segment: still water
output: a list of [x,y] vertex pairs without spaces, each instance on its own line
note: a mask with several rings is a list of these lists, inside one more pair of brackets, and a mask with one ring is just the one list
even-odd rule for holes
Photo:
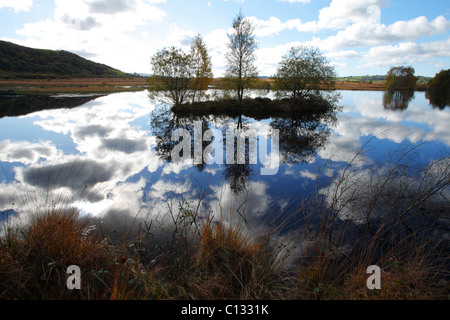
[[[358,167],[376,165],[381,168],[390,161],[399,150],[414,150],[410,155],[408,170],[449,156],[450,136],[450,113],[448,108],[442,110],[431,107],[423,92],[416,92],[407,104],[400,108],[386,107],[383,103],[383,92],[342,91],[340,102],[342,109],[334,116],[288,119],[267,117],[261,120],[213,115],[194,117],[173,115],[168,107],[151,100],[146,91],[132,93],[120,93],[103,96],[62,96],[40,101],[33,107],[18,113],[1,114],[0,123],[0,210],[21,219],[41,208],[56,206],[76,206],[81,212],[120,222],[152,216],[163,216],[168,209],[177,210],[181,204],[194,209],[199,205],[201,214],[236,213],[249,219],[267,220],[282,216],[300,204],[303,199],[314,194],[326,194],[320,190],[333,183],[349,162]],[[200,121],[203,129],[217,129],[222,131],[239,126],[244,130],[255,130],[260,142],[270,144],[269,135],[275,129],[279,130],[279,164],[274,175],[262,175],[260,169],[272,165],[270,152],[255,164],[194,164],[192,159],[177,163],[171,160],[170,152],[177,143],[170,140],[175,128],[193,129],[195,121]],[[2,109],[15,110],[20,103],[3,97],[0,103]]]

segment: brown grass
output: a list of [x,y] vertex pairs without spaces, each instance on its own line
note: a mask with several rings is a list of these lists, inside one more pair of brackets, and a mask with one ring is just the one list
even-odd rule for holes
[[[186,264],[181,255],[170,263],[163,259],[143,265],[139,256],[128,251],[124,243],[115,247],[109,244],[101,234],[87,234],[86,229],[92,222],[71,210],[63,212],[50,211],[37,215],[27,227],[16,231],[11,230],[1,239],[0,254],[0,299],[39,299],[130,300],[153,299],[196,299],[210,300],[229,299],[233,300],[276,299],[336,299],[356,300],[371,299],[426,300],[446,298],[446,282],[437,283],[443,269],[435,263],[435,257],[423,244],[423,239],[417,238],[415,242],[403,241],[396,244],[378,260],[370,248],[379,244],[375,238],[366,248],[351,250],[346,254],[345,259],[334,254],[328,238],[329,221],[324,220],[316,234],[307,247],[296,270],[287,273],[284,268],[284,256],[271,247],[269,236],[255,237],[240,226],[227,226],[209,221],[202,227],[196,247],[191,248],[196,252]],[[82,290],[68,290],[66,286],[66,268],[73,263],[82,269]],[[366,289],[367,269],[370,264],[377,264],[382,270],[382,289],[373,291]],[[339,246],[339,236],[332,245]],[[184,269],[180,272],[178,267],[180,263]]]
[[280,274],[281,266],[269,248],[265,239],[256,240],[238,227],[227,227],[220,223],[209,224],[204,227],[201,237],[201,241],[196,259],[196,263],[201,273],[200,281],[195,290],[200,299],[249,299],[274,298],[278,293],[274,285]]
[[[173,228],[150,226],[139,237],[153,236],[157,230],[168,230],[166,240],[175,245],[163,249],[159,238],[146,247],[145,255],[129,246],[136,239],[129,239],[125,232],[122,239],[115,245],[98,228],[95,232],[91,226],[97,226],[96,221],[80,214],[74,209],[57,209],[56,205],[45,211],[39,210],[26,225],[16,229],[6,227],[4,235],[0,237],[0,299],[43,299],[126,300],[159,299],[232,300],[283,299],[372,300],[376,299],[419,300],[447,299],[449,291],[448,255],[444,243],[429,242],[427,230],[416,230],[400,234],[399,216],[384,215],[380,223],[371,225],[370,232],[363,223],[357,230],[352,223],[338,222],[339,199],[345,199],[346,192],[351,192],[343,181],[354,184],[348,167],[342,174],[342,188],[335,189],[333,210],[318,198],[311,202],[302,202],[302,228],[286,238],[273,236],[275,231],[254,232],[244,223],[235,222],[227,224],[212,219],[196,220],[198,212],[185,207],[177,217],[174,211]],[[370,198],[373,205],[379,201],[387,203],[382,192],[392,179],[398,181],[402,177],[392,173],[371,188],[367,184],[363,194],[352,193],[351,199],[363,205],[362,199]],[[82,271],[82,290],[68,290],[66,284],[67,277],[66,270],[69,265],[78,265]],[[367,269],[371,264],[381,267],[381,290],[370,290],[366,287]],[[441,190],[442,181],[448,185],[447,171],[440,168],[446,164],[437,163],[442,173],[422,192],[429,196]],[[394,203],[405,190],[389,189],[388,194]],[[302,249],[289,261],[291,250],[294,246]],[[427,204],[420,201],[421,209]],[[402,222],[408,222],[403,214]],[[285,261],[293,262],[288,266]]]
[[137,91],[145,89],[147,85],[146,78],[136,77],[131,77],[127,78],[104,78],[60,79],[48,79],[0,80],[0,88],[4,88],[26,93],[93,93],[91,92],[99,93],[103,92],[107,93],[112,92],[133,91]]
[[[10,89],[26,93],[103,93],[130,91],[139,91],[144,89],[148,86],[147,78],[139,77],[130,77],[128,78],[85,78],[63,79],[30,79],[0,80],[0,88]],[[354,90],[377,91],[385,91],[386,87],[385,82],[381,81],[377,82],[336,81],[335,90]],[[215,78],[210,85],[220,87],[223,83],[223,78]],[[418,84],[415,90],[422,91],[426,89],[426,85]],[[260,79],[260,82],[268,82],[269,86],[273,83],[273,79]]]

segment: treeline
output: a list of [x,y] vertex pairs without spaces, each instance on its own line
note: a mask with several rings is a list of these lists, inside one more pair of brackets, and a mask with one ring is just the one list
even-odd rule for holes
[[79,78],[112,77],[118,77],[127,76],[127,74],[103,64],[96,63],[69,52],[65,51],[58,51],[28,48],[4,41],[0,41],[0,78],[7,79],[41,79],[62,78],[75,77]]
[[[338,77],[334,80],[339,81],[360,82],[368,83],[373,82],[385,82],[386,75],[367,75],[363,76],[350,76]],[[430,77],[418,76],[417,77],[417,84],[427,84],[431,79]]]
[[427,87],[426,96],[429,100],[431,105],[440,109],[444,109],[446,106],[450,106],[450,69],[446,69],[448,70],[443,70],[437,74],[428,82]]

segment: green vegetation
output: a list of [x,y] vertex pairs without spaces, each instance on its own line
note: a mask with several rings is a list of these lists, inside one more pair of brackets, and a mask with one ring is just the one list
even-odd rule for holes
[[434,78],[429,81],[427,87],[426,96],[430,101],[431,105],[435,106],[443,110],[446,106],[450,106],[450,69],[447,70],[443,70],[437,74]]
[[150,95],[154,98],[159,97],[176,105],[182,104],[188,100],[191,94],[190,86],[191,80],[193,77],[193,71],[191,68],[191,60],[190,55],[185,53],[180,49],[173,47],[169,48],[165,48],[157,52],[152,58],[153,76],[148,79]]
[[418,78],[414,76],[415,70],[411,67],[407,67],[401,66],[399,67],[391,67],[386,77],[386,89],[385,93],[383,97],[383,104],[385,109],[396,110],[403,110],[407,109],[409,103],[414,96],[414,92],[417,87],[417,82]]
[[191,102],[201,101],[205,96],[206,90],[208,90],[213,78],[211,58],[208,54],[208,51],[203,39],[199,34],[194,39],[191,44],[191,57],[192,61],[191,63],[194,77],[191,84],[192,96]]
[[124,77],[128,75],[118,70],[112,68],[105,65],[93,62],[66,51],[58,51],[35,49],[17,45],[6,41],[0,41],[0,78],[7,79],[33,79],[70,78],[79,78],[118,77]]
[[310,96],[307,100],[292,100],[288,98],[278,99],[272,99],[260,97],[252,98],[244,98],[242,102],[228,98],[222,99],[218,99],[211,101],[205,101],[174,106],[170,109],[177,115],[191,115],[195,116],[216,115],[223,115],[231,117],[235,117],[244,116],[252,118],[256,120],[269,119],[275,117],[284,119],[301,115],[318,114],[332,113],[339,109],[337,106],[328,100],[321,97]]
[[254,33],[254,26],[249,20],[240,13],[239,13],[233,21],[232,27],[233,29],[232,33],[228,35],[228,51],[226,55],[227,61],[227,69],[225,75],[225,81],[227,88],[236,93],[237,98],[240,103],[243,100],[245,91],[249,89],[258,76],[258,72],[255,63],[256,58],[255,53],[258,45]]
[[407,67],[402,66],[398,67],[391,67],[391,68],[386,76],[386,91],[401,90],[410,90],[414,91],[415,87],[416,87],[417,79],[414,75],[415,71],[412,67]]
[[188,101],[196,102],[204,98],[205,93],[213,79],[211,68],[211,61],[202,38],[198,35],[191,43],[191,53],[186,53],[176,47],[164,48],[156,53],[152,58],[151,65],[152,63],[153,75],[148,80],[148,88],[150,92],[150,96],[154,98],[159,98],[166,102],[176,105],[180,105]]
[[275,94],[277,98],[288,97],[293,100],[304,99],[309,95],[320,96],[320,90],[325,88],[329,90],[334,90],[334,79],[336,75],[334,68],[330,65],[328,60],[323,56],[317,48],[307,47],[302,46],[300,47],[292,47],[286,55],[282,59],[277,69],[277,73],[273,77]]
[[[276,73],[271,80],[258,78],[258,72],[255,63],[255,52],[257,45],[254,33],[254,25],[240,12],[233,21],[232,28],[232,33],[228,35],[227,69],[224,78],[215,82],[215,86],[222,90],[222,94],[214,93],[214,101],[205,101],[205,92],[212,82],[211,63],[206,47],[199,36],[194,41],[191,45],[191,54],[186,54],[181,49],[173,48],[165,48],[154,55],[152,59],[153,75],[149,80],[149,90],[153,98],[160,97],[166,102],[172,103],[175,111],[184,112],[179,108],[183,105],[187,112],[202,112],[211,113],[222,112],[235,114],[240,117],[245,112],[252,112],[257,109],[259,113],[274,114],[278,112],[287,112],[311,109],[312,105],[316,103],[322,108],[326,104],[331,111],[338,98],[338,94],[332,93],[335,89],[335,70],[317,48],[309,47],[292,47],[280,63]],[[277,101],[270,101],[270,99],[250,99],[245,97],[245,91],[250,89],[263,90],[275,89]],[[327,90],[326,95],[320,90]],[[184,106],[191,99],[188,107]]]
[[337,77],[336,76],[335,81],[340,81],[359,82],[384,82],[385,80],[385,75],[376,75],[372,76],[370,75],[366,75],[364,76],[351,76]]

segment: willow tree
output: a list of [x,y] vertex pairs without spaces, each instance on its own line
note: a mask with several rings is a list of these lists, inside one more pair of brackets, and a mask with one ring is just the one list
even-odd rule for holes
[[239,102],[242,102],[245,90],[250,88],[253,81],[257,79],[258,73],[255,64],[256,57],[255,52],[258,46],[254,33],[254,27],[250,20],[243,16],[240,12],[233,21],[232,28],[232,33],[228,35],[228,51],[226,56],[227,62],[227,69],[225,75],[225,81],[228,83],[229,89],[235,91]]
[[399,67],[391,67],[388,73],[385,78],[386,82],[386,90],[414,90],[416,85],[417,79],[414,75],[415,71],[412,67],[407,67],[401,66]]
[[191,92],[191,98],[192,102],[200,101],[205,95],[206,89],[207,91],[213,79],[212,66],[210,55],[208,55],[208,51],[203,39],[200,35],[197,35],[191,43],[191,50],[190,54],[191,58],[191,68],[193,73],[193,77],[190,84]]
[[312,95],[319,96],[321,88],[330,90],[334,89],[336,73],[333,67],[326,58],[317,48],[304,46],[293,47],[283,56],[281,61],[278,66],[276,74],[273,77],[274,82],[273,87],[277,98],[289,98],[295,100],[299,100]]
[[176,105],[180,105],[187,101],[191,93],[191,79],[193,75],[191,57],[191,55],[185,53],[180,49],[173,47],[165,48],[157,52],[152,58],[151,65],[152,63],[153,75],[148,80],[150,95],[155,98],[162,98],[165,102],[169,102]]

